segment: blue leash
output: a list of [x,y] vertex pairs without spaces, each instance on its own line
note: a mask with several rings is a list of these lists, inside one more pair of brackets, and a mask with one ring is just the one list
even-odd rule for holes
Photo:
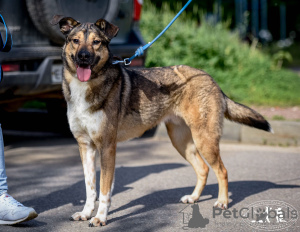
[[[4,20],[4,19],[0,13],[0,24],[1,22],[4,26],[6,31],[6,36],[5,41],[4,43],[1,34],[0,32],[0,52],[9,52],[11,50],[13,42],[12,41],[12,37],[11,33]],[[0,63],[0,82],[1,82],[3,78],[3,71]]]
[[138,56],[142,56],[143,55],[145,50],[151,46],[155,41],[163,35],[166,31],[174,22],[186,8],[192,1],[193,0],[189,0],[184,6],[172,20],[166,27],[154,40],[143,46],[138,48],[133,56],[129,58],[124,59],[123,61],[113,61],[112,64],[124,63],[126,65],[130,65],[131,61]]

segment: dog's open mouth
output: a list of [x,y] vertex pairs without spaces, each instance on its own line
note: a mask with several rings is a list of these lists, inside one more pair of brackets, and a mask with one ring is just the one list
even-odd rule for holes
[[81,82],[85,82],[89,80],[91,76],[91,66],[89,65],[76,65],[77,69],[77,74],[78,78]]

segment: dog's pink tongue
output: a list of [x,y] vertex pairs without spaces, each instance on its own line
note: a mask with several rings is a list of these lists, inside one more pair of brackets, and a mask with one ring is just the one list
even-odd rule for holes
[[85,82],[89,80],[91,75],[91,71],[90,66],[86,67],[87,68],[79,67],[78,65],[77,70],[77,74],[78,78],[81,82]]

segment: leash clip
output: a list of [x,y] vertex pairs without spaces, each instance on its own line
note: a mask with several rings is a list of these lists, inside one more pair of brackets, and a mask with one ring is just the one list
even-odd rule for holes
[[130,65],[131,63],[131,61],[129,61],[129,58],[125,58],[124,61],[123,61],[125,65]]
[[115,64],[113,65],[120,63],[124,63],[124,65],[130,65],[131,64],[131,60],[130,62],[129,58],[125,58],[124,60],[117,60],[112,62],[112,64]]

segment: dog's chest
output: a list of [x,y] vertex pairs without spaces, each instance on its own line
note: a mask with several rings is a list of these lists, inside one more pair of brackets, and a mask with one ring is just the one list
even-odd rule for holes
[[71,98],[68,102],[68,108],[67,112],[70,128],[73,133],[88,133],[89,135],[97,133],[100,129],[103,121],[103,111],[101,110],[92,113],[88,110],[92,105],[86,101],[85,97],[88,90],[89,92],[89,88],[87,83],[76,81],[78,80],[73,80],[69,85],[71,93]]

